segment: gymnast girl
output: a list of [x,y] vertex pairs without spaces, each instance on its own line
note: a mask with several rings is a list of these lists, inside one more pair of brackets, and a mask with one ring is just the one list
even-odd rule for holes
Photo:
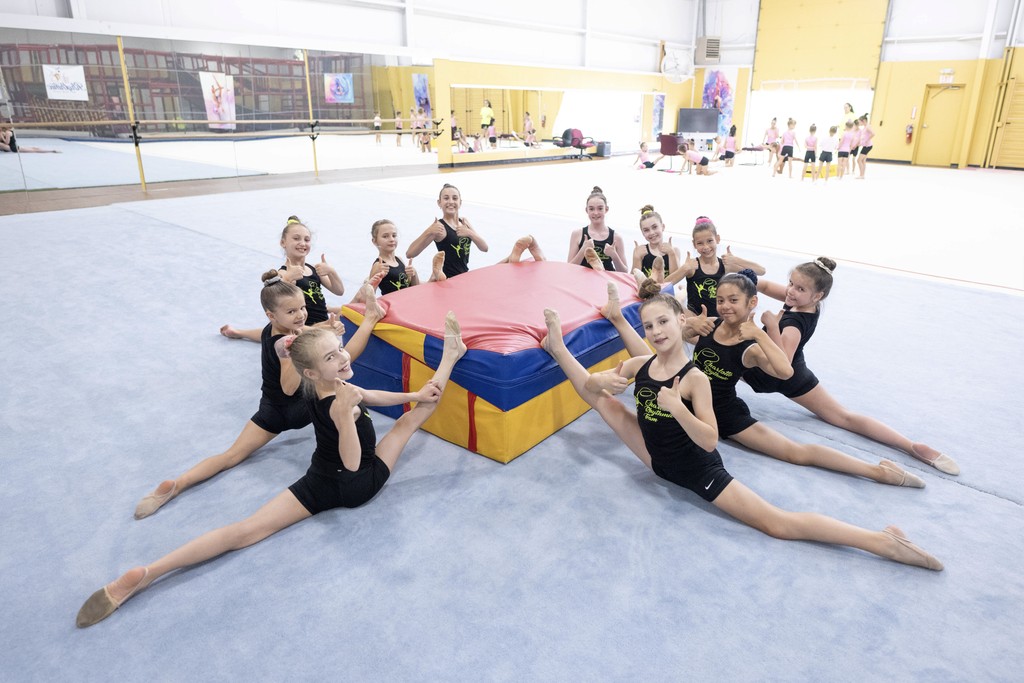
[[641,170],[653,168],[658,161],[651,161],[647,142],[641,142],[639,151],[632,164],[637,170]]
[[[138,503],[134,515],[137,520],[148,517],[169,501],[186,490],[243,461],[284,431],[305,427],[310,421],[309,409],[296,393],[299,386],[299,376],[291,369],[291,360],[279,359],[274,345],[286,335],[295,334],[303,330],[306,317],[304,294],[293,284],[284,281],[278,271],[272,270],[264,274],[260,299],[270,322],[261,331],[262,359],[262,394],[258,410],[246,424],[234,443],[222,453],[206,458],[175,479],[166,480]],[[348,353],[356,359],[365,348],[375,323],[383,317],[383,312],[377,304],[371,287],[363,285],[366,308],[363,322],[348,344]],[[317,327],[336,337],[336,331]]]
[[678,269],[671,272],[667,279],[674,284],[686,278],[686,301],[688,309],[697,315],[702,312],[702,305],[710,317],[717,316],[716,307],[717,301],[716,294],[718,281],[727,273],[737,272],[742,269],[749,269],[762,276],[766,272],[763,266],[732,254],[731,247],[727,247],[726,254],[722,257],[717,257],[717,249],[721,239],[712,220],[704,215],[696,219],[692,234],[694,248],[697,252],[697,257],[692,259],[688,251],[685,260]]
[[852,121],[845,122],[845,129],[840,139],[837,154],[838,159],[837,163],[838,171],[837,175],[839,180],[843,178],[848,166],[852,174],[852,163],[850,159],[851,151],[854,144],[854,125]]
[[406,253],[407,259],[411,259],[418,255],[433,241],[438,252],[444,252],[443,272],[446,277],[450,278],[467,272],[471,248],[474,244],[481,252],[488,252],[489,246],[475,230],[467,218],[460,216],[462,201],[460,192],[455,186],[445,183],[441,189],[437,203],[442,212],[442,217],[436,220],[417,238],[409,246]]
[[396,132],[396,146],[401,147],[401,139],[403,126],[403,122],[401,116],[401,112],[396,110],[394,120],[394,125]]
[[[306,325],[327,324],[340,334],[344,327],[330,316],[322,290],[324,288],[339,296],[344,293],[344,285],[336,270],[326,261],[325,254],[321,254],[320,262],[310,266],[305,260],[311,251],[312,238],[310,229],[295,215],[289,217],[282,233],[280,244],[285,254],[285,263],[277,270],[281,279],[298,286],[305,298],[307,315]],[[263,328],[245,329],[237,329],[229,324],[220,327],[220,333],[230,339],[245,339],[256,342],[261,342]]]
[[[397,255],[398,232],[393,222],[387,219],[381,219],[374,222],[371,227],[371,241],[378,249],[378,257],[373,264],[367,282],[379,280],[379,288],[382,294],[388,294],[407,287],[421,284],[418,275],[412,264],[412,258],[406,265]],[[443,270],[445,252],[436,253],[432,260],[432,270],[429,282],[446,280]],[[383,271],[383,276],[378,275]]]
[[829,128],[829,135],[820,142],[821,150],[818,162],[818,175],[827,181],[830,174],[831,163],[833,160],[833,154],[836,150],[838,145],[837,134],[838,129],[835,125]]
[[736,136],[737,128],[733,124],[730,128],[724,143],[724,161],[726,167],[731,167],[735,164],[736,148]]
[[773,171],[773,176],[777,173],[781,175],[784,167],[788,167],[789,177],[792,178],[792,160],[794,153],[799,147],[796,137],[796,122],[793,118],[789,118],[787,124],[787,129],[782,135],[781,141],[782,147],[776,167]]
[[801,181],[805,180],[809,169],[812,179],[812,183],[817,179],[817,172],[815,166],[817,159],[816,154],[818,143],[816,133],[816,125],[811,123],[808,136],[805,140],[805,151],[801,176]]
[[642,249],[636,241],[632,261],[632,271],[640,270],[645,276],[650,277],[660,282],[668,277],[670,273],[678,269],[680,250],[671,244],[671,237],[667,242],[663,241],[665,228],[662,218],[659,213],[655,211],[653,206],[648,204],[640,209],[640,231],[647,243]]
[[[387,481],[410,438],[434,412],[456,362],[466,351],[455,316],[448,312],[442,356],[435,374],[418,392],[406,393],[366,390],[348,382],[353,376],[350,355],[331,332],[321,329],[309,330],[295,337],[284,337],[281,351],[298,372],[291,371],[303,385],[316,434],[316,446],[309,469],[304,476],[244,520],[216,529],[186,543],[153,563],[132,569],[94,593],[81,608],[76,619],[77,627],[89,627],[110,615],[132,596],[166,574],[254,544],[295,523],[325,511],[341,507],[356,508],[371,500]],[[415,406],[398,419],[378,444],[367,406],[400,405],[415,402]]]
[[[754,419],[745,403],[736,394],[736,384],[749,369],[757,367],[773,378],[787,379],[793,376],[794,370],[785,354],[766,332],[752,323],[757,301],[754,272],[746,269],[723,277],[717,288],[718,318],[706,334],[708,322],[706,314],[689,319],[687,342],[697,342],[693,355],[693,364],[708,377],[719,436],[733,440],[749,449],[792,464],[809,465],[871,479],[879,483],[923,489],[924,481],[890,461],[884,459],[874,466],[826,446],[796,443]],[[618,311],[617,290],[609,286],[609,301],[602,310],[619,333],[630,355],[637,356],[649,353],[648,347]],[[640,286],[640,298],[649,298],[660,290],[660,284],[646,278]]]
[[588,225],[571,233],[567,262],[598,270],[628,272],[628,266],[624,258],[625,250],[623,238],[606,224],[606,216],[609,209],[608,203],[601,187],[594,186],[587,198],[585,208],[589,221]]
[[777,126],[777,119],[773,117],[769,128],[764,132],[763,143],[769,150],[768,164],[773,165],[773,158],[777,163],[779,156],[779,147],[777,143],[780,136]]
[[[676,298],[665,294],[646,295],[639,314],[647,337],[654,351],[625,361],[613,370],[591,375],[569,352],[563,340],[557,313],[549,309],[544,311],[547,335],[541,344],[558,363],[579,395],[594,408],[625,444],[656,475],[692,491],[736,519],[772,537],[790,540],[811,540],[855,547],[895,561],[940,571],[943,567],[937,559],[909,541],[900,529],[892,525],[881,531],[869,531],[816,513],[788,512],[769,504],[728,473],[716,448],[719,437],[708,378],[688,360],[684,342],[684,311]],[[623,392],[634,377],[635,414],[611,394]]]
[[12,127],[9,125],[0,125],[0,152],[19,153],[61,153],[60,150],[39,148],[39,147],[19,145]]
[[830,293],[836,262],[826,257],[819,257],[814,261],[798,265],[791,271],[787,285],[758,279],[756,291],[783,302],[783,309],[777,312],[766,312],[760,317],[768,336],[780,347],[789,359],[794,371],[792,378],[782,380],[771,376],[758,368],[750,368],[742,378],[758,393],[779,393],[807,409],[828,423],[901,450],[947,474],[959,475],[959,467],[953,459],[922,443],[914,442],[878,420],[851,412],[829,394],[806,364],[803,353],[804,348],[816,329],[822,302]]
[[857,120],[860,128],[859,139],[859,154],[857,157],[857,162],[859,169],[859,179],[864,179],[867,160],[867,156],[873,147],[872,141],[875,134],[868,123],[868,115],[865,114]]
[[688,163],[688,173],[696,167],[696,175],[702,175],[709,176],[717,173],[708,169],[709,161],[707,157],[702,154],[693,147],[693,140],[689,143],[683,143],[679,146],[678,150],[684,157]]

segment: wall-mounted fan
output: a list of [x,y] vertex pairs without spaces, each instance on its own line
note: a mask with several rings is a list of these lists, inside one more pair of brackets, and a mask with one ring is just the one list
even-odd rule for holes
[[673,83],[680,83],[692,77],[694,73],[694,64],[692,56],[689,52],[677,50],[667,49],[661,62],[661,72],[667,80]]

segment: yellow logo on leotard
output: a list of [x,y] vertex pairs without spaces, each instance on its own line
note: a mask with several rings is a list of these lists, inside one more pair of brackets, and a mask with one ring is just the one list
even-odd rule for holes
[[711,349],[707,348],[703,348],[694,352],[693,361],[696,366],[700,368],[711,381],[730,381],[735,372],[722,369],[717,364],[720,360],[719,355]]
[[642,416],[644,420],[657,423],[661,418],[667,418],[674,419],[671,414],[661,408],[658,404],[658,393],[651,388],[647,387],[641,387],[635,393],[635,402],[637,406],[642,412]]
[[694,283],[697,293],[699,298],[706,299],[715,299],[717,295],[717,282],[715,279],[708,277],[702,282],[698,282]]
[[321,284],[314,280],[308,280],[308,289],[302,290],[304,295],[313,303],[326,301],[320,285]]

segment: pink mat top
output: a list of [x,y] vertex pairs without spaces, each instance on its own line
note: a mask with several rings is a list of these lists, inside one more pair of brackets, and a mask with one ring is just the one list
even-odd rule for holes
[[[405,327],[436,337],[443,337],[444,318],[448,310],[454,311],[460,323],[467,348],[505,354],[538,347],[542,337],[547,334],[542,310],[552,308],[560,314],[563,334],[601,317],[600,308],[607,302],[607,282],[616,282],[622,306],[638,301],[636,283],[632,275],[606,271],[596,272],[578,265],[552,261],[540,262],[526,261],[516,264],[498,264],[474,270],[440,283],[426,283],[398,291],[379,298],[386,315],[382,322]],[[361,312],[363,305],[353,304],[352,308]]]

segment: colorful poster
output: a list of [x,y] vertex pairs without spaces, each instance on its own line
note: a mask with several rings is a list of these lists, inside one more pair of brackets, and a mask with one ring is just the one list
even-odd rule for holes
[[58,65],[42,65],[45,86],[48,99],[55,100],[89,101],[84,72],[84,68],[80,66]]
[[331,74],[324,74],[325,101],[329,103],[354,104],[353,77],[351,73],[335,73]]
[[199,76],[208,120],[210,129],[229,130],[235,130],[235,123],[212,123],[216,121],[234,121],[236,116],[233,86],[233,77],[219,72],[200,72]]
[[428,120],[432,119],[432,111],[429,93],[428,78],[427,74],[412,74],[414,95],[417,110],[422,108]]
[[732,124],[735,94],[735,86],[738,75],[738,67],[716,69],[706,68],[702,99],[702,108],[719,108],[718,134],[724,137],[728,135],[729,128]]

